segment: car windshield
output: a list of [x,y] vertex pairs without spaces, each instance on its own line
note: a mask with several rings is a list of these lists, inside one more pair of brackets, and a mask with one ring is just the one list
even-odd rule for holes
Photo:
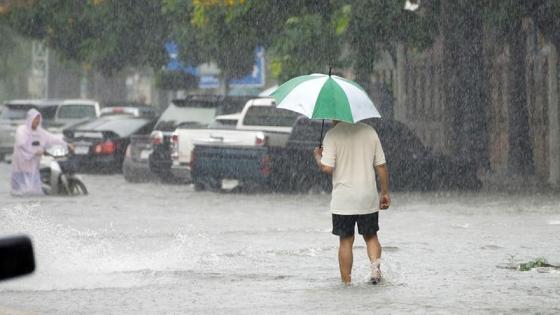
[[5,120],[24,120],[26,116],[27,111],[32,108],[34,107],[30,105],[7,105],[5,109],[3,110],[1,114],[1,118]]
[[58,114],[58,118],[63,119],[75,119],[92,118],[96,117],[95,107],[91,105],[79,104],[65,104],[59,108]]
[[1,118],[5,120],[25,120],[28,111],[33,108],[37,109],[41,114],[45,123],[53,120],[55,116],[57,108],[57,105],[47,106],[37,106],[30,104],[7,104],[1,114]]
[[164,111],[154,129],[164,131],[173,131],[180,125],[206,126],[213,121],[217,111],[217,108],[211,108],[191,107],[183,106],[179,107],[172,104]]
[[116,115],[111,118],[102,118],[89,122],[77,126],[74,130],[101,131],[111,131],[116,133],[121,137],[125,137],[132,134],[141,128],[145,125],[151,121],[146,119],[132,118],[124,118],[127,116],[118,116],[118,120]]
[[253,106],[248,109],[244,119],[243,124],[249,126],[264,126],[287,127],[291,127],[300,115],[294,112],[270,106]]

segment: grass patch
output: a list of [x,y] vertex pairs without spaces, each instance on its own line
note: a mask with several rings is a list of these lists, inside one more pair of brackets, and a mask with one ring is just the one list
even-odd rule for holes
[[535,268],[544,267],[557,267],[548,263],[548,261],[543,257],[539,257],[535,259],[526,263],[520,263],[517,269],[520,271],[529,271]]

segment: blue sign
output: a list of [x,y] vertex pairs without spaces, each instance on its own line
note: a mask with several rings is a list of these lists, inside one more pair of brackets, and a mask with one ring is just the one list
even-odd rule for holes
[[[179,57],[179,49],[177,43],[170,41],[164,44],[169,57],[169,61],[166,67],[167,70],[172,71],[183,71],[186,73],[199,77],[199,88],[205,89],[218,88],[220,87],[220,81],[217,74],[201,74],[199,68],[183,64]],[[255,62],[251,73],[242,78],[230,81],[230,87],[263,87],[265,84],[265,61],[264,54],[265,52],[263,47],[257,47],[255,53]]]
[[165,43],[165,48],[167,52],[169,57],[169,61],[166,67],[167,70],[172,71],[182,71],[191,75],[196,76],[198,75],[198,70],[196,67],[188,66],[184,65],[182,61],[179,58],[179,50],[177,44],[174,42],[170,41]]
[[[265,83],[265,68],[264,47],[257,47],[255,54],[255,63],[252,72],[244,77],[230,81],[230,87],[264,87]],[[221,87],[220,86],[219,76],[210,74],[208,75],[200,75],[199,88],[206,89],[217,88]]]

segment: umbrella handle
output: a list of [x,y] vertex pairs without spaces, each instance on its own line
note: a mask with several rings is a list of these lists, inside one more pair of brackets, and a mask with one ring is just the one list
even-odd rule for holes
[[319,148],[322,148],[323,134],[325,121],[323,118],[322,122],[321,133],[320,137],[320,141]]

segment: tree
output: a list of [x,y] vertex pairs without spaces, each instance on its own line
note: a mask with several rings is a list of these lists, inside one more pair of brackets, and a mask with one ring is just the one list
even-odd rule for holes
[[486,89],[487,85],[483,62],[483,20],[480,11],[481,1],[461,0],[444,0],[442,4],[442,32],[444,44],[443,48],[444,94],[444,100],[449,109],[448,115],[451,132],[452,149],[456,156],[465,158],[482,167],[487,167],[489,162],[488,139],[486,108],[488,102]]
[[27,75],[29,70],[30,48],[28,43],[8,27],[0,23],[0,52],[0,100],[7,98],[26,96],[25,89],[27,85]]
[[158,66],[164,63],[165,57],[163,46],[168,34],[168,24],[166,18],[162,13],[161,1],[139,0],[90,0],[86,1],[42,0],[26,0],[14,2],[10,8],[7,18],[7,22],[10,27],[24,35],[35,39],[44,40],[49,47],[55,49],[62,57],[82,63],[86,63],[106,74],[111,74],[119,71],[128,66]]
[[422,50],[430,46],[439,32],[437,21],[439,14],[439,1],[433,1],[433,5],[424,5],[423,14],[419,15],[404,10],[405,0],[359,0],[351,2],[351,15],[347,35],[349,49],[352,53],[351,58],[357,81],[365,87],[369,86],[370,76],[373,72],[379,51],[385,50],[391,52],[394,57],[397,43],[402,43]]
[[486,3],[485,14],[486,21],[493,29],[497,33],[497,37],[503,39],[502,44],[508,45],[511,57],[511,70],[510,77],[512,81],[508,91],[510,100],[508,108],[509,127],[508,132],[509,139],[508,154],[508,169],[511,174],[525,175],[534,173],[533,147],[530,138],[530,130],[527,91],[527,76],[526,72],[527,66],[526,58],[527,52],[526,36],[522,27],[523,19],[531,18],[535,23],[553,43],[559,43],[560,23],[557,18],[560,13],[560,5],[557,1],[541,0],[526,1],[522,0],[506,0]]
[[285,27],[275,40],[271,48],[273,75],[277,76],[281,81],[285,81],[293,77],[305,74],[321,72],[322,73],[328,71],[329,67],[338,67],[344,64],[341,58],[342,44],[342,39],[333,25],[334,21],[326,19],[319,14],[305,14],[300,16],[290,18],[284,23]]

